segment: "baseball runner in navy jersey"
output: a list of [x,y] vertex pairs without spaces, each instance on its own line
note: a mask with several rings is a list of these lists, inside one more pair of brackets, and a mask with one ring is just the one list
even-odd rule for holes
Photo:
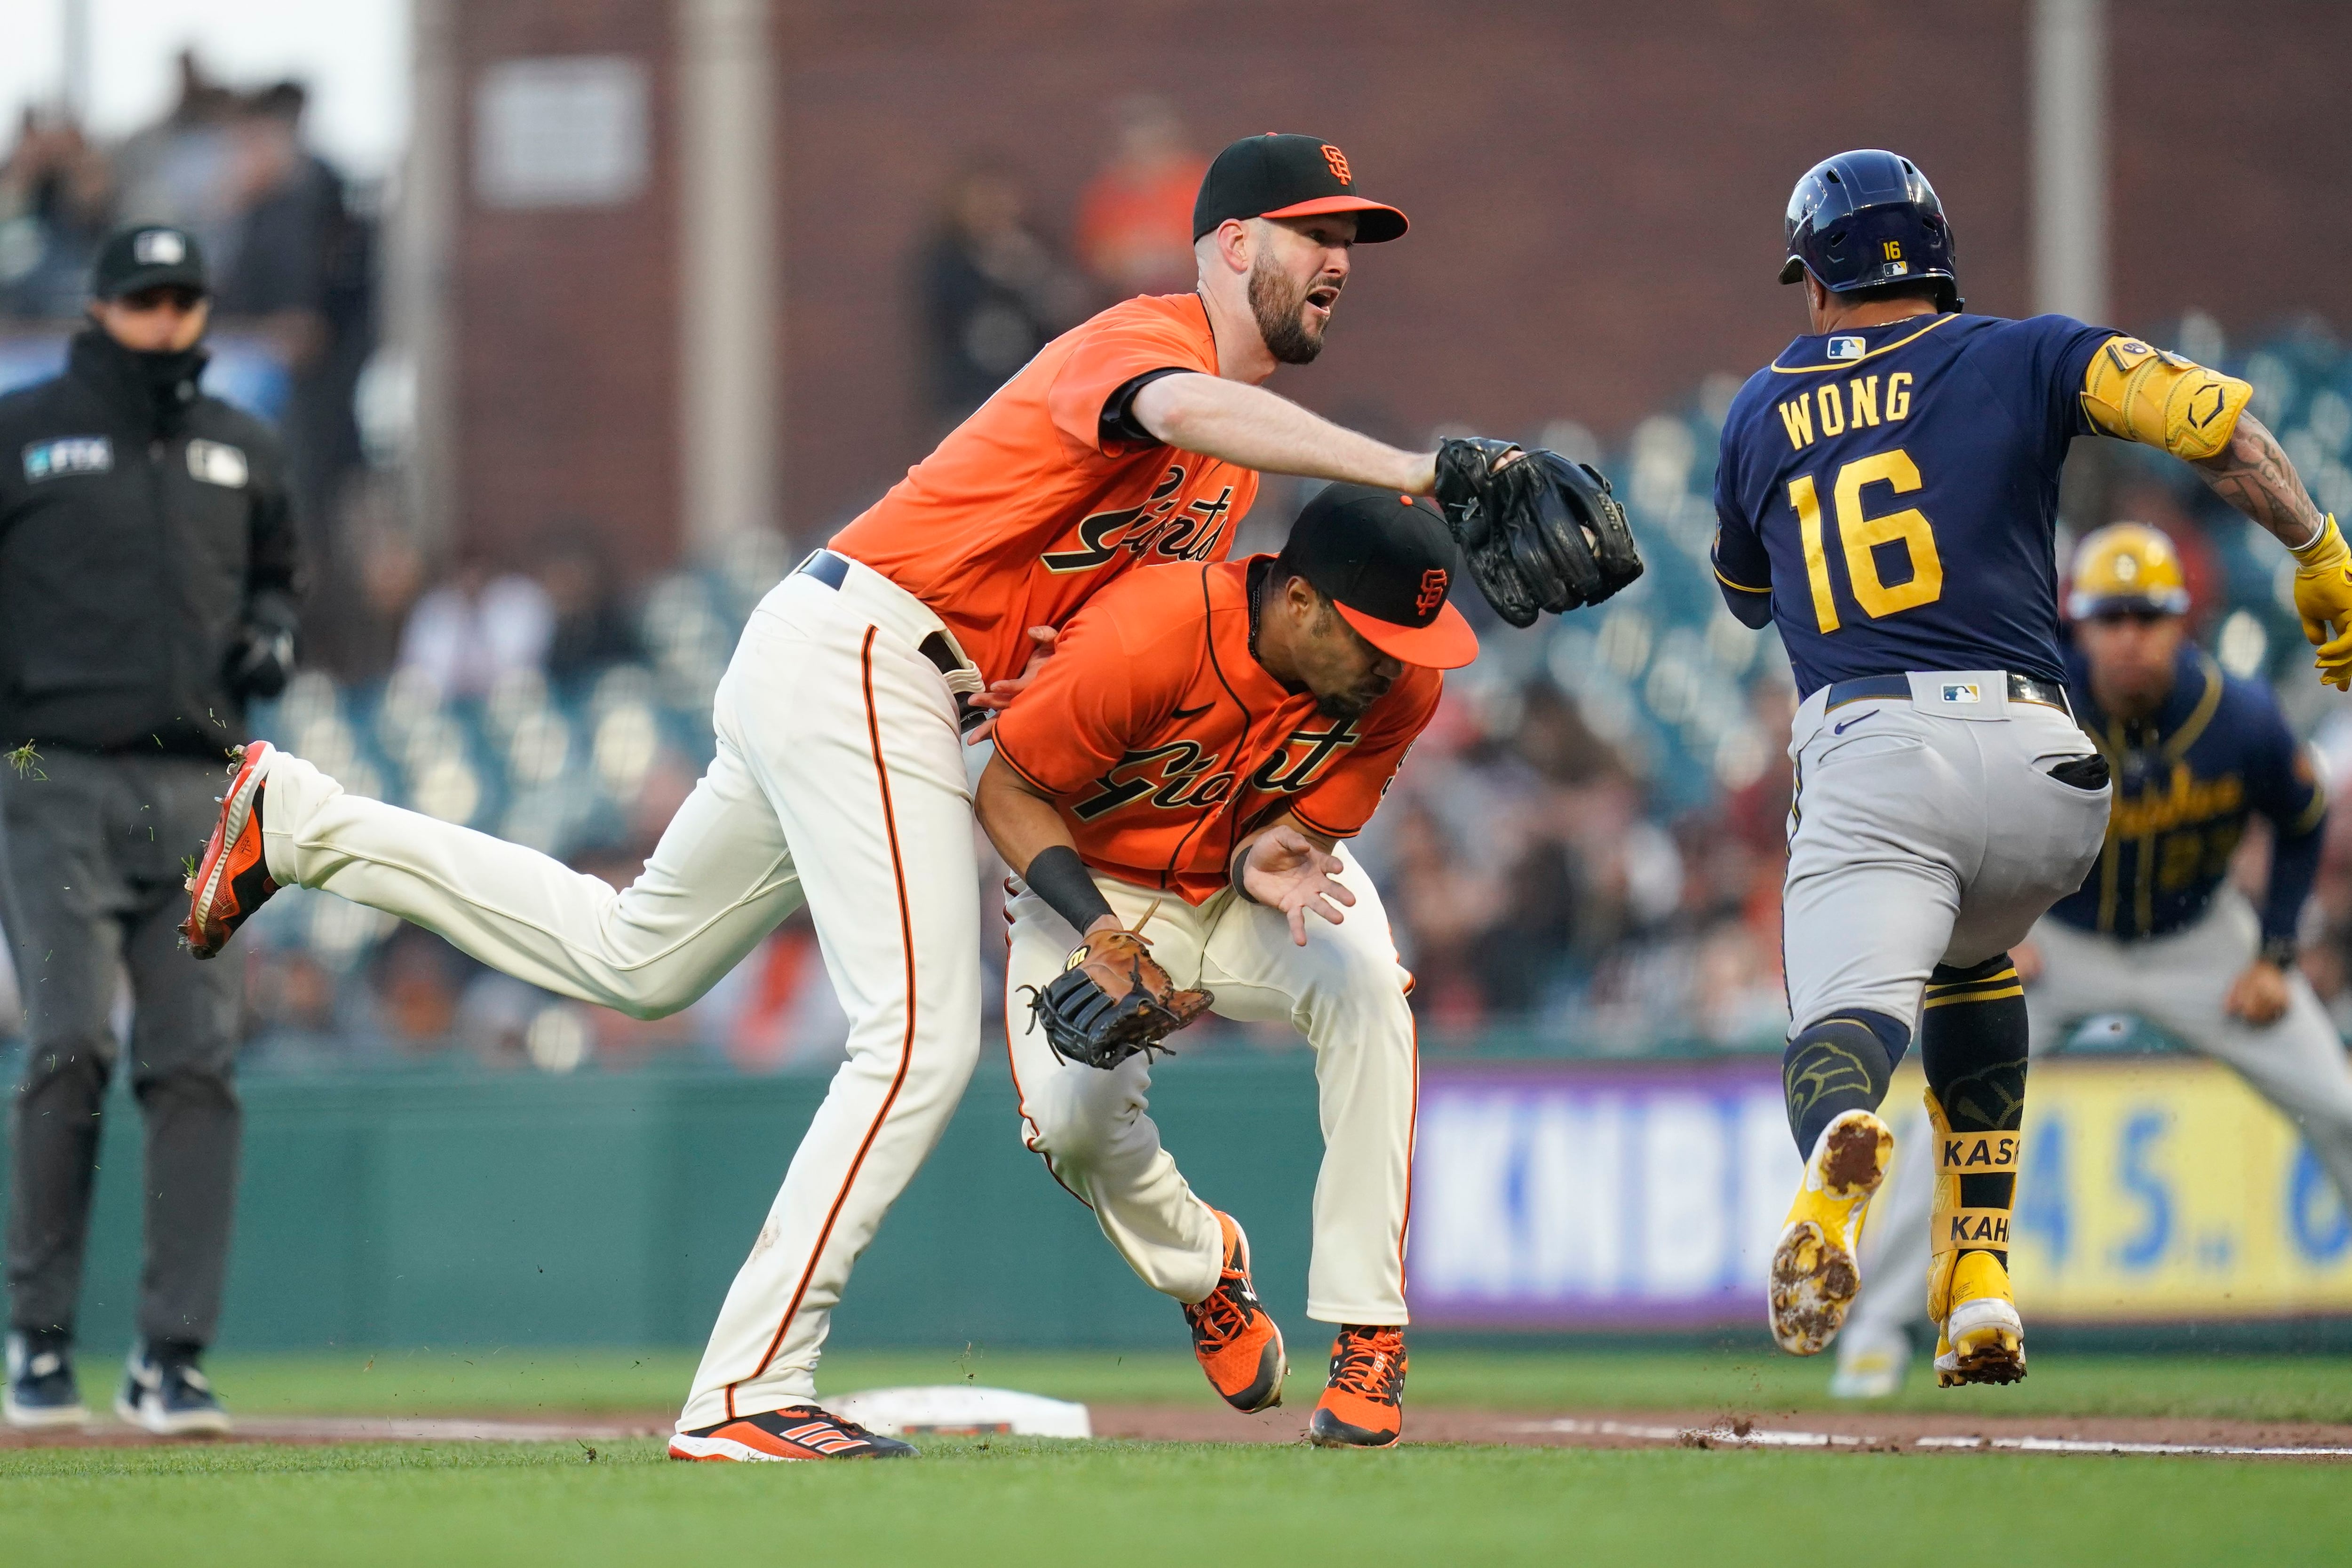
[[[2352,1071],[2337,1032],[2297,966],[2296,925],[2317,871],[2328,801],[2316,770],[2263,684],[2229,678],[2186,638],[2189,599],[2178,557],[2162,532],[2128,521],[2097,531],[2078,548],[2067,609],[2076,626],[2066,684],[2076,716],[2114,770],[2116,792],[2104,847],[2082,886],[2057,903],[2011,956],[2024,984],[2031,1053],[2039,1056],[2062,1047],[2073,1024],[2097,1014],[2131,1014],[2158,1024],[2192,1048],[2227,1063],[2300,1128],[2311,1151],[2352,1208]],[[1878,1197],[1870,1278],[1840,1339],[1833,1393],[1854,1398],[1899,1389],[1910,1356],[1906,1326],[1920,1316],[1933,1167],[1927,1142],[1906,1135],[1888,1188]],[[2231,861],[2253,816],[2268,821],[2273,837],[2267,884],[2258,905],[2229,883]]]
[[2105,329],[2053,315],[2017,321],[1961,313],[1951,230],[1930,184],[1908,159],[1872,150],[1841,154],[1810,170],[1790,196],[1783,282],[1803,282],[1811,330],[1747,382],[1726,416],[1718,469],[1715,565],[1727,605],[1748,625],[1778,624],[1802,698],[1790,741],[1798,773],[1784,898],[1785,967],[1792,1017],[1783,1084],[1806,1174],[1769,1263],[1769,1323],[1782,1349],[1811,1355],[1832,1342],[1860,1285],[1854,1242],[1893,1153],[1893,1134],[1877,1114],[1895,1065],[1919,1032],[1936,1162],[1929,1310],[1939,1325],[1938,1372],[1945,1383],[2014,1381],[2024,1374],[2023,1335],[2005,1267],[2026,1073],[2026,1007],[2007,951],[2092,868],[2105,833],[2110,768],[2071,717],[2058,639],[2054,531],[2060,470],[2073,438],[2095,433],[2144,441],[2198,464],[2218,491],[2298,552],[2297,602],[2326,679],[2352,682],[2352,559],[2332,521],[2320,517],[2268,432],[2243,413],[2248,385]]

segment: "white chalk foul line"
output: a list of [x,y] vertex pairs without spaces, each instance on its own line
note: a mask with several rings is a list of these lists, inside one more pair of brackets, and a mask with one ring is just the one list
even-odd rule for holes
[[[2179,1444],[2029,1436],[1925,1436],[1913,1440],[1914,1447],[1933,1449],[2209,1457],[2352,1458],[2352,1447]],[[1742,1434],[1730,1426],[1684,1427],[1561,1417],[1554,1420],[1514,1424],[1509,1429],[1518,1432],[1612,1436],[1675,1444],[1699,1440],[1728,1447],[1863,1447],[1886,1441],[1856,1435],[1754,1427]]]

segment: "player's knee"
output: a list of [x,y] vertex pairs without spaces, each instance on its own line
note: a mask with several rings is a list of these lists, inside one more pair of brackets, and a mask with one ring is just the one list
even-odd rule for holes
[[[1132,1121],[1132,1113],[1123,1114],[1110,1097],[1085,1091],[1094,1085],[1073,1081],[1070,1073],[1064,1073],[1029,1108],[1035,1132],[1032,1146],[1058,1165],[1090,1170],[1107,1158],[1118,1141],[1124,1123]],[[1076,1069],[1094,1074],[1096,1068]]]

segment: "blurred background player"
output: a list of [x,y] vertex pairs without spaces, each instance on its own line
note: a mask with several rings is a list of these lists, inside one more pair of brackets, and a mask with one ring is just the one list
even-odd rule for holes
[[68,1425],[84,1418],[70,1358],[105,1096],[121,1049],[110,1016],[127,975],[132,1086],[145,1123],[145,1247],[137,1329],[117,1413],[157,1434],[225,1430],[227,1421],[197,1363],[218,1322],[236,1196],[241,1114],[231,1075],[240,1030],[241,976],[232,968],[192,966],[180,952],[182,858],[215,817],[226,749],[246,739],[245,702],[282,689],[293,658],[297,536],[279,442],[258,420],[200,391],[210,299],[205,259],[193,234],[148,225],[118,231],[100,249],[89,282],[89,324],[73,339],[66,374],[0,400],[0,730],[15,754],[0,778],[0,902],[26,1003],[29,1051],[12,1110],[7,1265],[11,1308],[5,1417],[12,1426]]
[[[2352,1209],[2352,1077],[2341,1037],[2298,967],[2297,925],[2320,861],[2327,802],[2316,771],[2266,686],[2226,676],[2187,636],[2189,598],[2178,556],[2161,531],[2126,521],[2093,532],[2076,551],[2067,609],[2074,626],[2067,684],[2076,717],[2115,770],[2115,795],[2104,850],[2081,888],[2056,904],[2011,956],[2023,986],[2031,1050],[2038,1056],[2062,1047],[2073,1025],[2095,1014],[2135,1014],[2232,1068],[2299,1128]],[[1911,1352],[1906,1327],[1920,1316],[1927,1258],[1925,1219],[1933,1169],[1926,1142],[1907,1139],[1892,1186],[1879,1200],[1870,1279],[1839,1342],[1834,1394],[1873,1398],[1899,1389]],[[2253,815],[2272,826],[2268,882],[2259,909],[2228,879],[2232,860]]]
[[2295,602],[2327,681],[2352,680],[2352,575],[2335,521],[2319,515],[2271,434],[2243,412],[2248,384],[2063,315],[2016,321],[1962,314],[1952,232],[1929,182],[1907,158],[1864,150],[1822,161],[1798,182],[1788,205],[1782,283],[1802,282],[1811,330],[1744,384],[1726,418],[1717,482],[1716,570],[1731,611],[1749,626],[1778,625],[1802,698],[1790,741],[1798,772],[1783,910],[1790,1025],[1783,1074],[1789,1119],[1807,1169],[1769,1265],[1769,1325],[1784,1351],[1817,1354],[1835,1337],[1860,1282],[1853,1249],[1865,1209],[1892,1157],[1893,1134],[1877,1114],[1894,1068],[1918,1030],[1937,1157],[1928,1311],[1938,1326],[1937,1372],[1946,1383],[2016,1381],[2026,1365],[2006,1264],[2026,1073],[2026,1005],[2007,951],[2090,869],[2105,832],[2110,768],[2069,716],[2053,557],[2059,474],[2074,437],[2097,433],[2139,440],[2197,464],[2214,490],[2296,552]]
[[1074,942],[1104,929],[1139,930],[1178,986],[1207,988],[1225,1017],[1294,1024],[1315,1048],[1325,1153],[1317,1189],[1307,1315],[1339,1327],[1309,1436],[1323,1446],[1389,1446],[1401,1436],[1407,1311],[1403,1284],[1416,1065],[1410,986],[1376,890],[1339,842],[1360,830],[1439,700],[1443,670],[1470,663],[1478,642],[1446,595],[1461,568],[1449,531],[1435,510],[1391,490],[1332,484],[1307,505],[1279,555],[1135,575],[1074,618],[1035,682],[997,721],[997,748],[977,788],[979,819],[1021,881],[1011,897],[1006,1026],[1027,1142],[1147,1283],[1182,1302],[1199,1361],[1222,1398],[1244,1412],[1279,1404],[1286,1363],[1280,1331],[1259,1307],[1243,1227],[1194,1195],[1146,1113],[1150,1058],[1139,1053],[1108,1071],[1061,1058],[1024,1017],[1018,996],[1059,974]]

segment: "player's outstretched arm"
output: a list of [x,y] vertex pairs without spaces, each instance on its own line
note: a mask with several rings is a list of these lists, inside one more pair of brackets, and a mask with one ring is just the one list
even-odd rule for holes
[[2250,414],[2241,413],[2226,444],[2210,457],[2191,462],[2216,494],[2286,545],[2298,559],[2293,594],[2306,637],[2317,649],[2315,664],[2323,681],[2342,690],[2352,687],[2352,555],[2334,519],[2319,511],[2273,435]]
[[989,760],[975,791],[975,811],[981,824],[1002,858],[1033,890],[1085,937],[1097,929],[1115,929],[1119,923],[1077,856],[1074,840],[1055,803],[1020,775],[999,753]]
[[1243,383],[1194,373],[1161,376],[1137,391],[1131,406],[1134,418],[1162,443],[1256,470],[1346,481],[1420,495],[1433,493],[1436,485],[1435,453],[1409,453],[1333,423],[1274,393]]
[[2325,521],[2273,435],[2249,413],[2240,413],[2229,441],[2214,456],[2190,463],[2219,497],[2294,551],[2317,542]]

